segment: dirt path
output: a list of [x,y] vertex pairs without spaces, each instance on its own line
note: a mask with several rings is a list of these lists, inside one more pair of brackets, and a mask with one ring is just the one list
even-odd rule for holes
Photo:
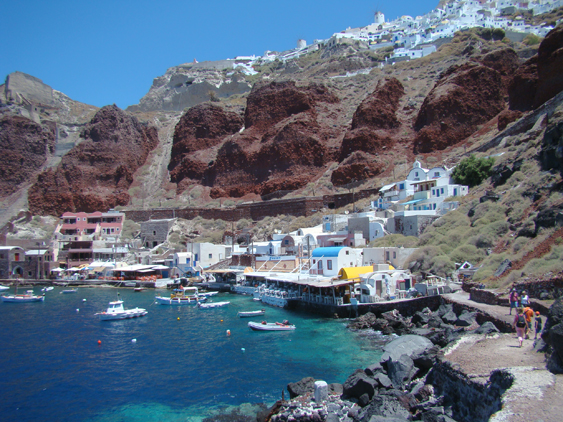
[[[492,336],[470,335],[464,336],[452,347],[445,351],[445,358],[449,361],[459,365],[461,370],[474,380],[480,382],[487,382],[491,372],[496,369],[504,368],[511,372],[515,378],[514,385],[502,395],[503,409],[492,416],[490,420],[497,422],[522,422],[541,421],[545,422],[563,420],[563,376],[553,374],[546,370],[544,354],[536,352],[533,347],[534,340],[524,340],[522,348],[518,347],[518,340],[515,333],[510,334],[497,334]],[[463,291],[445,295],[451,300],[471,306],[489,314],[503,321],[511,323],[514,316],[508,315],[510,309],[506,307],[477,303],[469,300],[469,295]]]

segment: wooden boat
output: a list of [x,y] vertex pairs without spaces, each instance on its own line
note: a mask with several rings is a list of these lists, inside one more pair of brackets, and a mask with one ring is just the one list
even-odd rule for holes
[[263,310],[240,312],[238,312],[238,315],[240,318],[251,317],[261,316],[265,314],[265,309],[261,309]]
[[25,303],[30,302],[39,302],[44,301],[45,297],[44,295],[35,295],[32,290],[28,290],[25,294],[21,294],[5,295],[0,296],[3,302]]
[[222,301],[224,302],[217,302],[201,303],[203,302],[198,303],[198,307],[203,308],[215,308],[227,306],[230,302],[226,301]]
[[183,305],[196,305],[207,300],[207,297],[199,295],[197,287],[181,287],[183,288],[174,289],[170,297],[155,296],[156,303],[164,305],[170,305],[174,306]]
[[94,314],[99,316],[100,320],[115,320],[128,319],[137,317],[141,317],[147,314],[146,310],[142,308],[126,309],[124,308],[122,300],[118,300],[110,303],[106,311]]
[[259,322],[261,323],[255,322],[249,322],[248,325],[252,330],[259,331],[288,331],[296,329],[295,325],[291,325],[287,320],[281,323],[278,322],[274,323],[268,323],[265,321]]

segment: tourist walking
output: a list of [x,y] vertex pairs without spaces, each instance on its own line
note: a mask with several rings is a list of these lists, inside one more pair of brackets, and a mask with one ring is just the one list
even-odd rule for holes
[[512,314],[512,310],[513,308],[517,310],[519,302],[518,304],[519,299],[517,291],[513,288],[509,295],[510,307],[510,315]]
[[535,339],[537,339],[538,333],[539,333],[541,337],[542,326],[542,321],[541,316],[539,311],[537,311],[535,317]]
[[513,327],[516,331],[519,342],[519,347],[522,347],[525,332],[526,332],[528,325],[522,308],[518,308],[513,323]]
[[520,306],[525,307],[529,305],[529,298],[527,292],[528,291],[523,291],[522,294],[520,301]]
[[525,336],[526,339],[529,339],[529,334],[532,328],[532,321],[535,315],[533,309],[528,306],[527,307],[523,307],[523,313],[525,317],[527,325]]

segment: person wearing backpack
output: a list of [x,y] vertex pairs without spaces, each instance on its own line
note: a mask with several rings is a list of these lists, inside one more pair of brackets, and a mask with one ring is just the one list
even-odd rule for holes
[[519,347],[522,347],[524,336],[528,326],[525,316],[523,312],[523,308],[518,308],[517,313],[513,322],[513,327],[516,331],[518,337],[519,343]]
[[518,307],[518,303],[519,299],[517,291],[513,288],[509,296],[510,307],[510,311],[509,315],[513,314],[512,313],[512,308],[517,309]]
[[529,334],[532,328],[533,328],[532,324],[533,320],[535,314],[532,308],[528,306],[527,306],[523,308],[523,314],[526,320],[527,327],[525,331],[525,339],[529,339]]

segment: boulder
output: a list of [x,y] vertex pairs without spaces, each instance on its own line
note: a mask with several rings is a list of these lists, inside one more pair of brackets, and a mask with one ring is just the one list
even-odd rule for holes
[[410,382],[412,378],[416,375],[417,371],[413,361],[408,355],[402,354],[398,360],[392,359],[387,360],[388,377],[392,382],[394,388],[399,389],[403,389],[405,385]]
[[389,389],[393,387],[393,383],[392,382],[387,375],[383,374],[384,373],[379,373],[373,378],[378,382],[380,386],[386,389]]
[[[563,322],[550,328],[549,334],[550,344],[553,350],[550,359],[551,363],[551,372],[562,373],[559,369],[563,369],[561,363],[563,363]],[[554,368],[559,367],[556,369]]]
[[444,322],[448,324],[455,324],[458,319],[458,318],[454,312],[453,311],[449,311],[441,317]]
[[465,312],[460,315],[457,319],[455,323],[456,326],[467,327],[471,326],[471,325],[475,324],[476,320],[475,320],[477,313],[478,312]]
[[417,325],[418,326],[427,325],[431,317],[431,315],[427,313],[424,313],[420,311],[417,311],[413,316],[411,320],[412,323]]
[[328,388],[329,394],[334,395],[341,395],[343,392],[343,388],[342,384],[338,383],[332,383],[328,385]]
[[378,362],[368,366],[365,370],[365,373],[370,376],[375,377],[376,374],[381,373],[385,373],[385,369],[383,367],[380,362]]
[[311,377],[306,377],[299,381],[294,383],[288,383],[287,388],[291,399],[305,394],[314,392],[314,387],[315,379]]
[[489,334],[496,333],[500,332],[496,326],[492,323],[492,322],[488,321],[482,325],[474,331],[474,333],[479,334]]
[[347,378],[347,379],[343,385],[343,394],[348,397],[351,397],[359,399],[363,394],[367,393],[372,398],[377,390],[378,382],[372,378],[370,378],[363,370],[359,369]]
[[428,327],[433,328],[439,328],[443,322],[440,316],[436,313],[432,315],[431,315],[428,321]]
[[404,335],[392,341],[384,346],[383,350],[384,352],[380,360],[380,361],[385,368],[386,362],[390,359],[397,361],[403,355],[407,355],[414,361],[418,360],[428,353],[433,346],[432,342],[425,337],[414,335]]
[[366,421],[402,421],[409,420],[410,414],[403,405],[401,401],[396,397],[385,395],[376,395],[371,401],[371,402],[358,413],[357,420]]
[[449,303],[447,304],[441,304],[436,312],[436,313],[440,318],[449,312],[453,312],[453,304]]

